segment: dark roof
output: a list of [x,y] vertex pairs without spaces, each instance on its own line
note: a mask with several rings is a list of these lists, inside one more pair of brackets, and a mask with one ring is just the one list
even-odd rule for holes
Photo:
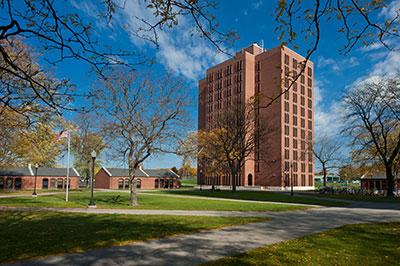
[[[119,177],[128,177],[129,175],[128,169],[120,168],[105,168],[103,166],[103,170],[104,168],[107,173],[107,170],[112,176]],[[138,169],[135,173],[135,176],[140,177],[146,177],[146,174],[139,170]]]
[[[66,177],[67,173],[66,174],[67,168],[43,168],[39,167],[38,170],[38,176],[47,176],[62,177]],[[79,177],[79,173],[73,168],[69,168],[69,176],[72,177]],[[35,171],[34,167],[33,169],[32,167],[33,172]]]
[[169,169],[144,169],[144,170],[149,176],[158,177],[178,177],[178,175],[173,172]]
[[32,174],[29,169],[28,167],[23,167],[19,168],[6,168],[0,169],[0,176],[31,176]]
[[[180,177],[174,173],[169,169],[145,169],[139,170],[139,169],[135,171],[135,176],[140,177]],[[103,169],[111,174],[111,176],[120,177],[126,177],[130,174],[128,174],[128,169],[122,168],[107,168],[103,167]]]
[[[28,168],[30,167],[21,167],[19,168],[6,168],[0,169],[0,176],[34,176],[35,169],[34,167]],[[66,177],[66,168],[51,168],[39,167],[38,170],[38,176],[61,177]],[[79,177],[79,173],[73,168],[69,168],[69,176],[74,177]]]

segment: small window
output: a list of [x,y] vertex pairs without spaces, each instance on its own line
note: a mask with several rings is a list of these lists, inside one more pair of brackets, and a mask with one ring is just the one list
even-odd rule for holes
[[294,57],[292,61],[293,63],[293,68],[296,69],[297,69],[297,63],[298,63],[296,59]]
[[118,182],[118,189],[123,189],[123,179],[119,179]]
[[20,190],[22,187],[22,179],[20,178],[16,178],[15,181],[15,188],[16,190]]
[[7,178],[6,181],[6,188],[9,190],[13,189],[13,179],[11,178]]
[[124,187],[125,189],[129,189],[129,179],[125,179],[124,183]]
[[297,116],[293,116],[293,125],[296,126],[298,125],[298,122],[297,124],[298,120]]
[[285,159],[289,159],[289,150],[285,149]]
[[139,179],[136,181],[136,185],[139,190],[141,187],[141,179]]
[[62,178],[58,178],[57,181],[57,187],[58,189],[62,189],[63,187],[63,179]]
[[293,137],[297,137],[297,128],[293,128]]
[[4,179],[3,177],[0,177],[0,189],[4,189],[4,182],[5,184]]
[[49,179],[48,178],[44,178],[43,180],[42,178],[42,189],[48,189],[48,184],[49,186],[48,182],[49,184]]
[[308,67],[308,76],[312,77],[312,71],[311,67]]
[[305,82],[305,77],[303,73],[301,76],[301,83],[304,84]]
[[286,54],[285,53],[284,60],[285,64],[288,65],[289,65],[289,56]]
[[297,114],[297,105],[295,104],[293,104],[293,114]]
[[55,188],[56,184],[56,180],[57,179],[53,178],[51,179],[50,180],[50,188]]

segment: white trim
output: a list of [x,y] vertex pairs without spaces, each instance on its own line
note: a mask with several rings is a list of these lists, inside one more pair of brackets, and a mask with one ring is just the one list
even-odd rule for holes
[[180,176],[170,169],[168,169],[169,171],[173,173],[173,174],[179,178]]
[[78,171],[73,167],[74,168],[72,168],[74,172],[75,172],[78,177],[80,177],[80,175]]
[[106,167],[102,167],[107,174],[111,177],[112,175],[110,171],[109,173],[109,171]]
[[31,167],[31,164],[28,164],[28,169],[31,174],[31,176],[34,176],[34,173]]
[[141,168],[138,169],[146,175],[146,177],[149,177],[149,175]]

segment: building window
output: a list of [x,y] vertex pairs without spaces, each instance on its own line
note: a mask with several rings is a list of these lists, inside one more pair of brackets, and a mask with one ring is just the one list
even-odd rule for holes
[[285,53],[284,60],[285,64],[288,65],[289,65],[289,56],[286,54]]
[[304,128],[305,128],[305,119],[303,118],[301,118],[301,127]]
[[298,144],[297,139],[293,139],[293,148],[296,149],[298,148]]
[[305,174],[302,174],[301,177],[301,186],[305,186],[306,184],[306,179]]
[[296,59],[294,57],[292,61],[293,64],[293,68],[296,69],[297,69],[297,63],[298,63]]
[[302,84],[301,86],[301,94],[304,95],[305,93],[305,88]]
[[312,117],[312,111],[310,110],[308,110],[308,118],[311,119]]
[[298,186],[298,175],[296,174],[293,175],[294,182],[294,186]]
[[306,168],[305,163],[301,163],[301,172],[305,172]]
[[0,177],[0,189],[4,189],[4,178],[2,177]]
[[301,107],[301,116],[304,117],[305,115],[305,108],[303,107]]
[[295,93],[292,94],[293,100],[294,101],[292,102],[297,103],[297,94]]
[[56,184],[56,180],[57,179],[53,178],[51,179],[50,180],[50,188],[55,188]]
[[309,182],[309,186],[313,186],[313,182],[314,184],[313,180],[314,182],[313,177],[312,175],[308,175]]
[[311,98],[312,98],[312,92],[311,88],[308,88],[308,97]]
[[14,185],[16,190],[20,190],[22,187],[22,179],[20,178],[16,178],[15,181],[15,185]]
[[125,179],[124,182],[124,189],[129,189],[129,179]]
[[308,76],[312,77],[312,70],[309,66],[308,69]]
[[309,164],[308,167],[308,172],[312,173],[313,172],[313,168],[312,164]]
[[119,179],[118,182],[118,189],[123,189],[123,179]]
[[13,179],[11,178],[7,178],[6,181],[6,188],[10,190],[13,189]]
[[295,104],[293,104],[293,114],[296,114],[297,116],[297,105]]
[[297,121],[298,123],[297,116],[293,116],[293,125],[296,126],[297,126]]
[[298,153],[295,149],[293,152],[293,160],[297,160],[298,158]]
[[308,99],[308,108],[312,108],[312,100],[310,99]]
[[285,162],[284,166],[285,164],[284,169],[285,171],[289,171],[290,169],[289,170],[290,166],[290,165],[289,161],[285,161]]
[[285,159],[289,159],[289,150],[287,149],[285,149]]
[[297,128],[293,128],[293,137],[297,137]]
[[285,113],[285,114],[284,118],[285,117],[284,121],[286,122],[284,123],[289,123],[289,114],[287,113]]
[[285,137],[285,147],[289,147],[289,138],[287,137]]
[[310,78],[308,78],[308,84],[307,84],[310,88],[312,85],[312,79]]
[[303,96],[301,96],[301,105],[303,105],[304,107],[305,103],[305,97]]
[[301,84],[304,84],[305,82],[305,77],[303,73],[301,76]]
[[293,83],[293,91],[296,92],[297,92],[297,83]]
[[285,135],[289,135],[289,126],[286,126],[286,124],[284,129]]
[[288,113],[289,109],[289,102],[285,101],[284,106],[285,104],[285,111],[287,111]]
[[139,190],[141,187],[141,179],[139,179],[136,181],[136,185]]
[[308,129],[312,129],[312,121],[310,120],[308,120]]
[[62,189],[63,187],[63,179],[62,178],[58,178],[57,181],[57,189]]
[[43,180],[42,178],[42,189],[48,189],[48,185],[49,179],[48,178],[44,178]]

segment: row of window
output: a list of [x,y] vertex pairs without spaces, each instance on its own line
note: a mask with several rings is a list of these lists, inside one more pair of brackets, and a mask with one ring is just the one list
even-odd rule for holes
[[[292,107],[292,111],[294,115],[297,115],[298,113],[298,105],[295,103],[293,103]],[[284,103],[284,110],[285,112],[289,112],[290,107],[289,102],[285,100]],[[303,117],[305,117],[305,112],[306,114],[305,108],[302,106],[300,106],[300,115]],[[307,111],[308,119],[312,119],[312,109],[310,108],[309,107]]]
[[214,80],[214,76],[218,81],[218,79],[222,79],[224,76],[226,77],[232,74],[233,73],[232,70],[234,65],[236,72],[240,72],[243,68],[243,61],[241,60],[239,61],[237,61],[236,64],[232,65],[229,65],[223,69],[220,69],[218,70],[214,73],[209,73],[207,76],[207,81],[209,82],[213,82]]
[[[58,189],[62,189],[66,188],[66,178],[42,178],[42,189],[46,189],[50,188],[53,189],[57,188]],[[8,189],[12,190],[13,189],[17,189],[17,190],[22,188],[23,179],[21,178],[8,178],[0,177],[0,189]],[[69,182],[68,187],[70,187],[71,179],[69,179]]]
[[[292,68],[296,70],[301,67],[299,63],[296,58],[292,58]],[[286,66],[289,66],[290,64],[289,55],[285,54],[284,57],[284,62]],[[307,67],[307,75],[310,77],[312,77],[313,73],[312,74],[312,69],[311,67]]]
[[[293,186],[306,186],[306,176],[305,174],[301,174],[300,177],[300,181],[299,179],[299,175],[297,174],[293,174],[293,176],[289,176],[291,175],[288,173],[286,174],[285,175],[285,186],[290,188],[292,180],[293,182]],[[308,186],[313,186],[314,182],[313,176],[312,175],[308,175]]]

